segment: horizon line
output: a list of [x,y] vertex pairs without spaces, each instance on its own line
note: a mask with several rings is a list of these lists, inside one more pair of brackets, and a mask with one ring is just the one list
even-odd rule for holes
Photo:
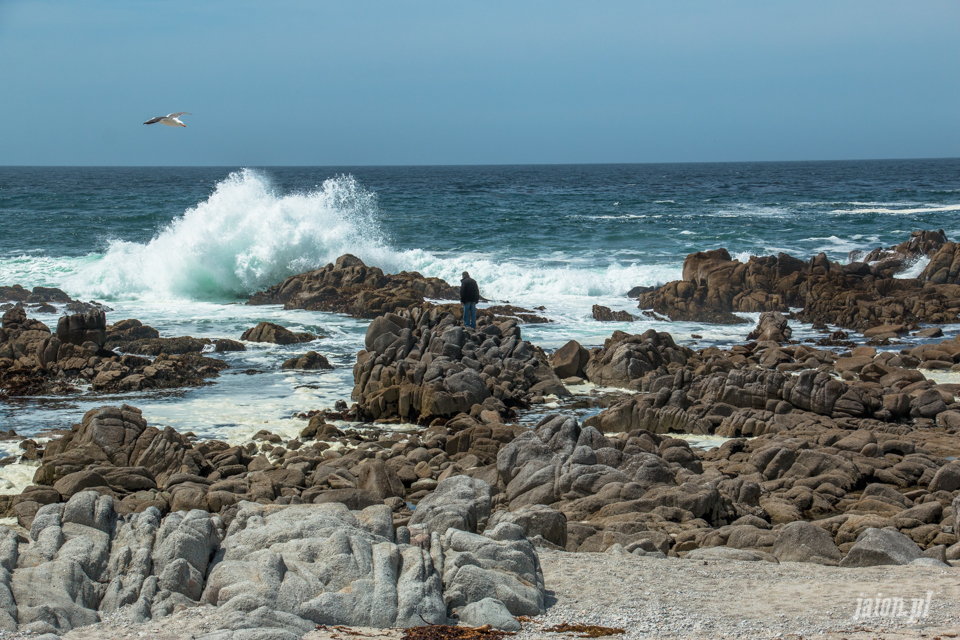
[[88,164],[67,165],[53,164],[0,164],[0,168],[185,168],[301,168],[334,167],[393,168],[425,168],[484,167],[546,167],[656,165],[708,165],[731,164],[785,164],[914,161],[933,161],[960,160],[960,156],[944,156],[938,157],[866,158],[831,159],[773,160],[687,161],[627,162],[568,162],[546,163],[462,163],[440,164],[262,164],[250,163],[228,164],[168,165],[133,164],[110,165]]

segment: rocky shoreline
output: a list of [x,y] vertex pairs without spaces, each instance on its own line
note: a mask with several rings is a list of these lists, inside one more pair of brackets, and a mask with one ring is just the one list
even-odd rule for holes
[[[957,248],[940,232],[918,232],[903,244],[840,266],[819,255],[807,263],[785,255],[734,262],[724,250],[690,254],[682,280],[639,294],[639,307],[677,319],[730,323],[738,312],[763,312],[744,344],[697,349],[678,344],[668,332],[612,333],[603,346],[588,349],[573,341],[551,354],[523,339],[518,316],[482,314],[476,330],[461,327],[456,307],[428,300],[454,297],[446,284],[414,274],[386,275],[351,256],[258,294],[249,302],[346,313],[371,320],[353,370],[353,406],[313,413],[298,438],[287,440],[263,431],[241,447],[147,424],[139,410],[128,405],[91,410],[61,438],[33,451],[41,460],[32,485],[16,496],[0,496],[0,510],[17,522],[0,530],[0,628],[63,633],[120,612],[143,624],[194,608],[215,607],[222,626],[201,637],[300,638],[322,624],[381,628],[457,623],[532,633],[528,617],[551,616],[551,574],[541,566],[541,553],[557,566],[609,557],[655,579],[646,566],[762,566],[815,565],[834,578],[880,566],[951,576],[960,562],[960,421],[959,384],[937,382],[939,374],[960,371],[960,341],[918,324],[958,322]],[[5,312],[0,340],[0,379],[8,393],[35,388],[48,394],[80,377],[102,392],[153,385],[163,367],[170,384],[193,384],[219,370],[201,351],[243,349],[243,342],[165,338],[133,319],[108,325],[100,309],[62,318],[55,334],[17,305]],[[791,318],[861,331],[871,344],[855,346],[839,333],[803,344],[792,339]],[[580,421],[564,410],[572,387],[586,382],[623,391],[593,398],[597,412]],[[263,322],[241,337],[292,345],[317,339]],[[416,433],[348,429],[339,420],[381,425],[418,424]],[[724,436],[723,446],[705,451],[692,448],[682,435]],[[557,408],[531,428],[518,423],[518,416],[549,403]],[[892,278],[917,256],[931,260],[918,279]],[[923,331],[926,343],[895,351],[900,336]],[[293,358],[291,368],[324,367],[322,354]],[[594,309],[599,321],[625,317]]]

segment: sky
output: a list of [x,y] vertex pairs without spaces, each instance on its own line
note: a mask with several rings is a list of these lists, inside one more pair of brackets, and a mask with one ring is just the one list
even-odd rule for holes
[[[960,1],[833,0],[696,2],[522,0],[470,2],[384,0],[247,2],[0,0],[0,165],[156,165],[275,166],[680,162],[960,157]],[[141,124],[149,117],[186,110],[185,129]]]

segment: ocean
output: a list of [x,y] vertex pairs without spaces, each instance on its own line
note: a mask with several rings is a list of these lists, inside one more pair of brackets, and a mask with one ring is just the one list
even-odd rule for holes
[[[488,300],[543,309],[551,324],[522,326],[523,336],[549,351],[572,339],[597,347],[617,328],[637,334],[649,328],[670,331],[678,341],[698,347],[742,342],[750,328],[661,322],[645,318],[629,323],[598,323],[590,316],[593,304],[634,311],[637,304],[624,296],[629,289],[679,279],[686,254],[724,246],[737,258],[783,252],[805,259],[820,251],[844,263],[850,251],[898,244],[916,229],[943,229],[952,241],[960,236],[960,159],[838,162],[424,167],[110,168],[0,167],[0,285],[59,286],[73,297],[107,304],[109,322],[136,317],[166,335],[237,339],[244,330],[263,320],[326,337],[306,346],[250,345],[248,352],[221,354],[231,366],[211,385],[196,389],[103,396],[86,391],[73,396],[22,399],[0,403],[0,428],[27,434],[72,425],[88,408],[125,402],[142,408],[148,422],[239,443],[263,428],[291,438],[306,424],[293,414],[349,401],[355,353],[362,348],[366,322],[334,314],[242,305],[253,292],[351,253],[387,272],[416,271],[457,284],[462,271],[469,270]],[[336,368],[328,372],[282,372],[281,361],[310,348],[325,354]],[[815,336],[810,327],[792,323],[798,338]],[[918,274],[925,263],[921,260],[903,275]],[[37,315],[53,326],[57,317]]]

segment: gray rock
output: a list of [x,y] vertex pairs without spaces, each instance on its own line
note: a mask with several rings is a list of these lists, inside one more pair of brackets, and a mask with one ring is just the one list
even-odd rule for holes
[[149,598],[142,598],[143,583],[153,574],[153,564],[152,555],[157,531],[161,522],[160,512],[153,506],[141,513],[130,515],[125,523],[119,527],[114,541],[108,568],[108,584],[99,608],[103,612],[111,612],[123,606],[136,603],[136,610],[141,616],[149,613],[153,593]]
[[843,567],[864,567],[884,565],[905,565],[924,556],[920,547],[907,536],[896,531],[885,529],[869,528],[862,532],[855,543],[846,556],[839,564]]
[[779,531],[772,552],[775,557],[782,562],[807,562],[831,566],[837,566],[843,556],[828,532],[812,523],[803,521],[797,521],[788,524]]
[[444,600],[450,612],[485,598],[498,598],[513,615],[540,615],[545,611],[543,575],[535,549],[523,536],[518,526],[507,523],[502,523],[482,536],[454,529],[448,530],[441,540],[445,556],[443,570]]
[[446,619],[440,576],[428,551],[420,547],[394,545],[392,527],[383,527],[384,516],[391,511],[384,505],[369,507],[358,514],[337,503],[281,507],[260,505],[243,502],[222,543],[223,556],[210,573],[202,598],[203,602],[240,611],[251,611],[263,607],[270,611],[297,616],[314,624],[386,627],[404,627],[443,623]]
[[415,525],[426,531],[443,534],[450,528],[473,532],[484,529],[490,516],[491,502],[491,490],[486,482],[466,476],[452,476],[439,483],[434,491],[419,502],[409,524],[412,528]]
[[948,492],[952,492],[960,488],[960,464],[953,462],[942,466],[937,472],[931,481],[928,489],[931,493],[942,490]]
[[548,506],[536,504],[522,507],[515,511],[499,511],[492,514],[487,526],[491,528],[502,522],[508,522],[518,525],[522,530],[527,539],[531,539],[537,536],[559,547],[565,547],[567,543],[567,520],[564,514]]
[[954,532],[956,533],[960,533],[960,494],[952,501],[953,518]]
[[521,623],[513,617],[505,605],[499,600],[492,598],[487,598],[468,604],[457,611],[460,623],[472,627],[480,627],[486,625],[492,628],[510,632],[516,632],[521,630]]
[[947,568],[952,568],[952,566],[941,561],[935,558],[921,557],[910,562],[909,565],[926,566],[940,567]]

